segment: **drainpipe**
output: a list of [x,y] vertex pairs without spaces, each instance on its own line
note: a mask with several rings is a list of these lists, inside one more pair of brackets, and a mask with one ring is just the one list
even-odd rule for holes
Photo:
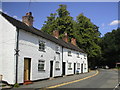
[[16,48],[15,50],[16,54],[15,52],[16,58],[16,72],[15,83],[19,82],[18,81],[18,62],[19,50],[19,28],[16,27],[17,35]]
[[63,45],[62,47],[62,77],[63,75]]

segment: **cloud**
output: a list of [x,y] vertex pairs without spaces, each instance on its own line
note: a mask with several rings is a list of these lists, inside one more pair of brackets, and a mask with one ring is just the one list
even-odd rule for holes
[[18,20],[22,21],[22,19],[18,18],[19,17],[15,15],[12,17]]
[[116,25],[120,24],[120,20],[116,20],[112,21],[109,25]]
[[15,14],[13,17],[13,18],[17,19],[18,18]]

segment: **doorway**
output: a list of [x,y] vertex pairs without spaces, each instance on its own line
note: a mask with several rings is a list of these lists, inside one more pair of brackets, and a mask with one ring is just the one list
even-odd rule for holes
[[50,61],[50,77],[53,77],[53,61]]
[[65,75],[65,71],[66,67],[65,69],[66,64],[67,63],[63,62],[63,66],[62,71],[64,76]]
[[81,73],[83,73],[83,64],[81,64]]
[[31,63],[31,59],[29,58],[24,58],[24,81],[29,81],[30,79],[30,75]]
[[74,74],[76,74],[76,63],[74,63]]

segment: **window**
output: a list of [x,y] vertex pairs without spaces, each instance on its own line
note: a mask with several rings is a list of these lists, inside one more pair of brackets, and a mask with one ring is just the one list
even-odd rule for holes
[[87,55],[84,55],[84,59],[87,59]]
[[68,51],[68,56],[72,56],[71,53],[71,51]]
[[38,71],[44,71],[45,69],[45,61],[42,60],[38,60]]
[[77,54],[77,58],[80,58],[80,54],[78,52]]
[[59,53],[59,48],[60,47],[56,46],[56,53],[60,54]]
[[41,41],[39,41],[39,50],[41,51],[45,51],[45,42]]
[[56,61],[55,64],[55,68],[56,70],[60,70],[60,65],[59,61]]
[[77,63],[77,69],[80,69],[80,63]]
[[84,68],[85,70],[86,68],[86,64],[83,65],[85,65]]
[[68,70],[72,70],[72,63],[68,63]]

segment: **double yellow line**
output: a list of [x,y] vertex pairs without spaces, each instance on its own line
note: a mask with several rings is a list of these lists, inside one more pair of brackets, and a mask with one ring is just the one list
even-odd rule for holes
[[95,76],[99,73],[98,69],[95,74],[92,75],[81,79],[68,82],[60,84],[54,86],[46,87],[49,88],[55,88],[66,85],[77,82],[90,78]]

